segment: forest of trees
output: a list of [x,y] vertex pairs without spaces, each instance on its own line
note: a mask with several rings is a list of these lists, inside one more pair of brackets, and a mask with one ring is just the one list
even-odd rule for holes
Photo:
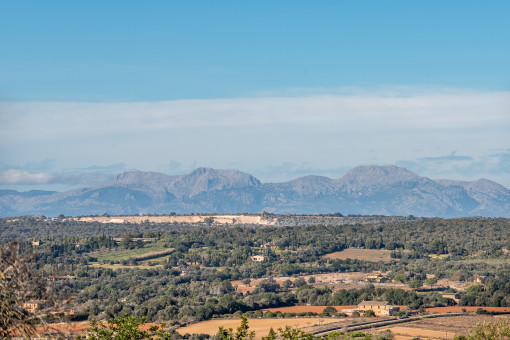
[[[384,299],[391,303],[415,308],[447,305],[453,303],[432,288],[417,295],[416,289],[409,290],[376,288],[370,285],[359,289],[333,291],[330,287],[314,287],[312,282],[306,282],[297,275],[339,272],[360,272],[385,271],[392,277],[420,288],[426,281],[428,274],[436,277],[468,282],[477,277],[482,277],[482,285],[474,285],[461,294],[460,305],[473,306],[510,306],[510,271],[508,250],[510,246],[510,220],[485,218],[440,219],[417,219],[413,221],[346,225],[317,225],[285,227],[193,225],[179,224],[145,224],[141,225],[88,223],[28,216],[12,221],[0,219],[0,230],[3,243],[11,242],[16,234],[22,254],[34,254],[33,265],[40,276],[52,279],[53,288],[63,299],[72,298],[77,313],[71,318],[76,320],[94,317],[146,316],[149,321],[160,320],[186,322],[227,315],[263,317],[262,308],[296,305],[350,305],[372,299]],[[399,261],[371,262],[352,259],[328,259],[322,255],[352,247],[391,250],[391,256]],[[113,253],[120,250],[141,249],[155,245],[174,250],[161,261],[156,262],[125,259],[99,260],[99,255]],[[248,280],[265,277],[251,294],[240,294],[232,284],[232,280]],[[281,287],[271,278],[288,275],[289,281]],[[252,255],[264,255],[264,261],[256,262],[249,260]],[[108,268],[112,264],[124,265],[119,269]],[[430,256],[448,255],[434,260]],[[144,243],[143,238],[155,241]]]

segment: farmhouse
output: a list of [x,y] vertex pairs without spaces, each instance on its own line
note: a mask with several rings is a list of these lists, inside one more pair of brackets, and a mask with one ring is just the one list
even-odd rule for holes
[[255,262],[263,262],[265,258],[264,256],[260,255],[254,255],[256,256],[251,256],[250,259]]
[[37,311],[38,311],[44,307],[45,303],[45,301],[41,300],[32,300],[23,303],[23,309],[30,313],[34,313]]
[[401,309],[397,306],[395,306],[390,304],[386,301],[362,301],[358,306],[358,311],[362,313],[368,310],[372,310],[377,316],[390,316],[399,311]]
[[366,276],[365,281],[369,282],[382,283],[386,282],[390,279],[384,275],[380,273],[374,273],[376,274],[371,274]]

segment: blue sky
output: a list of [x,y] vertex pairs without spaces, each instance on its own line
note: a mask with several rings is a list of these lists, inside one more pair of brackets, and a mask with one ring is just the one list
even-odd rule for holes
[[398,164],[433,178],[477,179],[484,176],[510,187],[510,30],[508,1],[265,1],[250,2],[228,1],[83,1],[0,1],[0,188],[47,188],[60,189],[106,182],[113,173],[133,168],[170,173],[183,173],[198,165],[245,170],[265,181],[290,179],[311,173],[339,177],[358,164]]

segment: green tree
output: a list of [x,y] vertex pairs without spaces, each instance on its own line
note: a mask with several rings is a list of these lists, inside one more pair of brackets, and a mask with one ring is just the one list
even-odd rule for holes
[[241,324],[237,329],[235,335],[232,328],[225,329],[222,325],[221,327],[220,325],[218,335],[223,340],[253,340],[255,336],[255,332],[251,331],[248,331],[249,327],[247,318],[243,317]]
[[133,340],[146,339],[171,340],[171,334],[162,330],[165,328],[165,324],[152,326],[147,330],[140,330],[140,326],[146,323],[147,317],[142,317],[138,319],[132,316],[127,316],[125,313],[122,317],[115,319],[110,319],[107,326],[104,324],[95,320],[91,320],[90,323],[91,328],[87,330],[87,338],[91,340]]
[[413,289],[417,289],[423,286],[423,281],[418,279],[415,279],[411,281],[410,280],[409,287]]
[[506,340],[510,339],[510,323],[505,320],[501,319],[493,322],[485,322],[477,324],[471,331],[469,335],[468,339],[473,340]]
[[322,314],[326,316],[333,316],[337,314],[338,312],[335,307],[329,306],[323,310]]
[[407,282],[409,280],[408,276],[404,273],[398,273],[394,275],[393,279],[402,283]]
[[279,335],[282,339],[289,340],[313,340],[316,338],[310,333],[308,333],[302,330],[296,329],[289,326],[287,326],[283,329],[284,328],[279,328],[278,331]]
[[430,277],[432,278],[429,278],[425,280],[425,284],[429,286],[430,288],[438,282],[436,278],[434,277]]
[[45,325],[44,310],[34,312],[30,313],[25,309],[24,304],[32,300],[37,300],[31,302],[40,303],[45,302],[48,307],[54,304],[54,298],[47,281],[37,275],[33,264],[34,256],[31,254],[26,255],[20,254],[18,243],[12,242],[5,244],[0,244],[0,339],[11,338],[12,334],[17,334],[23,338],[29,339],[36,335],[35,330],[37,323]]
[[263,340],[276,340],[277,336],[277,334],[272,327],[271,327],[269,332],[267,336],[266,337],[262,337]]
[[295,287],[300,287],[306,285],[306,282],[304,278],[300,277],[296,279],[293,284],[294,284]]
[[280,289],[280,285],[272,278],[268,278],[260,281],[256,286],[255,293],[264,292],[275,292],[279,290]]
[[364,313],[364,317],[374,317],[376,316],[374,311],[370,309],[369,310],[365,310]]

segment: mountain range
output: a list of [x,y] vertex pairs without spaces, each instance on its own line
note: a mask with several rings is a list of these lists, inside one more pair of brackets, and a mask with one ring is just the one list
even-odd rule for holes
[[262,183],[252,175],[236,170],[222,170],[207,168],[199,168],[188,174],[173,176],[153,172],[129,171],[117,175],[110,183],[95,187],[77,189],[63,192],[35,191],[20,192],[12,190],[0,190],[0,216],[13,216],[35,214],[39,215],[56,216],[60,214],[76,216],[108,213],[117,215],[128,214],[208,213],[245,213],[263,212],[301,214],[316,214],[340,212],[346,214],[454,217],[471,216],[510,217],[510,189],[484,178],[475,181],[435,180],[421,176],[402,167],[389,166],[361,166],[354,168],[341,178],[336,179],[320,176],[307,176],[283,183]]

